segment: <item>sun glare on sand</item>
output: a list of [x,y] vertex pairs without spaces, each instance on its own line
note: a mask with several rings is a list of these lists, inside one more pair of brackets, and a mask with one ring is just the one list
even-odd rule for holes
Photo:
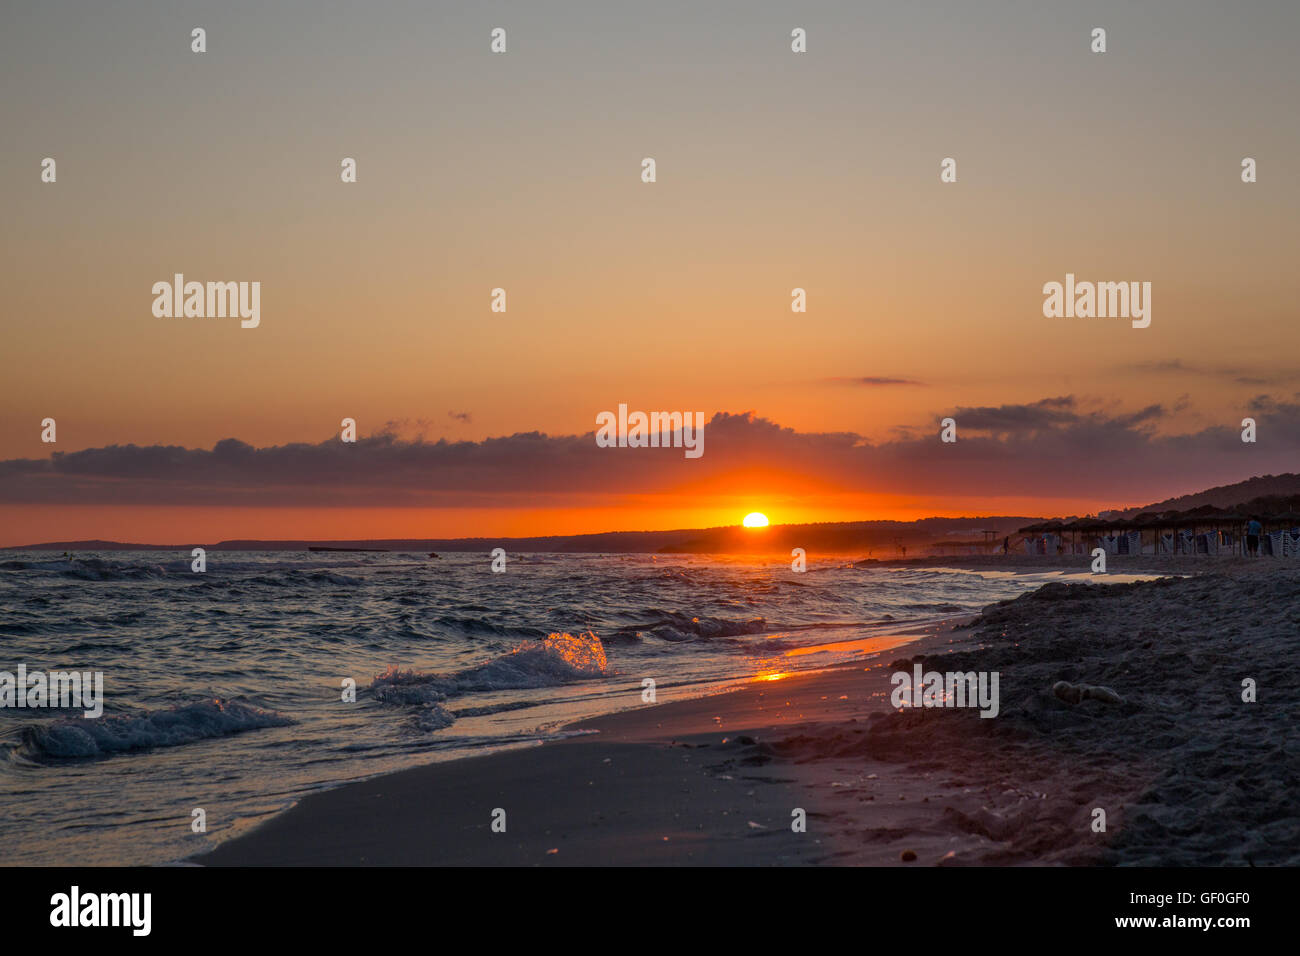
[[768,519],[763,513],[754,512],[745,516],[743,520],[743,526],[751,528],[763,527],[767,527],[769,523]]

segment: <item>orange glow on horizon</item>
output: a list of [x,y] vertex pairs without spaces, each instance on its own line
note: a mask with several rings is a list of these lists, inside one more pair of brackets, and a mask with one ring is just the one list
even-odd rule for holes
[[[679,495],[620,497],[603,506],[575,507],[562,503],[539,503],[538,507],[416,508],[382,507],[331,508],[75,505],[48,507],[0,504],[0,548],[47,542],[99,539],[132,543],[196,545],[235,539],[356,540],[574,535],[624,531],[654,531],[735,527],[735,496],[691,498],[685,506]],[[922,518],[997,515],[1041,516],[1083,514],[1114,505],[1106,500],[949,497],[942,500],[862,493],[787,500],[775,493],[765,497],[781,506],[783,524],[888,520],[911,521]]]

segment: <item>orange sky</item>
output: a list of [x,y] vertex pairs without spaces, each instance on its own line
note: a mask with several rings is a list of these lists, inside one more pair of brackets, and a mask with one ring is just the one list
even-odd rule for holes
[[[11,506],[0,506],[0,522],[5,530],[0,547],[49,541],[102,540],[187,546],[236,539],[354,540],[391,538],[520,537],[630,530],[667,530],[738,525],[747,512],[763,509],[773,524],[859,520],[911,520],[935,515],[931,507],[913,502],[893,502],[863,497],[822,508],[803,508],[796,502],[758,496],[735,496],[739,509],[726,501],[712,505],[675,507],[658,501],[643,509],[633,506],[596,509],[435,509],[381,508],[293,509],[63,506],[38,512]],[[1044,504],[1038,499],[970,502],[968,509],[956,505],[950,516],[973,515],[992,503],[1000,514],[1037,515]],[[1078,502],[1061,501],[1058,508],[1067,510]]]
[[[651,8],[511,12],[512,52],[493,58],[472,10],[443,11],[436,23],[415,6],[373,19],[360,9],[315,17],[306,6],[210,14],[211,53],[190,54],[185,14],[33,8],[0,36],[3,234],[1,238],[0,462],[128,443],[206,449],[229,437],[260,447],[329,440],[349,415],[362,432],[474,441],[528,431],[580,436],[610,407],[749,412],[801,433],[852,432],[874,443],[925,433],[951,408],[1019,405],[1067,394],[1114,417],[1159,403],[1155,435],[1234,427],[1255,397],[1293,398],[1300,341],[1292,278],[1300,189],[1285,168],[1300,148],[1286,72],[1297,11],[1265,4],[1245,22],[1227,9],[1206,11],[1194,29],[1159,6],[1110,11],[1111,53],[1089,55],[1086,23],[956,5],[867,16],[850,8],[808,12],[809,54],[788,53],[788,10],[758,3],[739,24],[720,10],[690,10],[690,30]],[[823,494],[746,481],[686,501],[667,483],[658,495],[629,498],[613,486],[597,505],[291,510],[0,504],[5,542],[62,537],[186,538],[510,534],[714,525],[763,509],[777,522],[985,512],[1075,513],[1124,502],[1125,488],[966,493],[958,478],[941,493],[840,487]],[[1065,275],[1153,283],[1153,324],[1043,318],[1041,286]],[[154,318],[150,286],[179,272],[191,279],[262,282],[261,326],[242,330],[236,320]],[[1257,156],[1261,181],[1241,184],[1239,162]],[[358,159],[359,182],[339,182],[341,157]],[[939,183],[939,160],[957,158],[958,183]],[[58,183],[39,181],[42,157],[58,159]],[[640,182],[641,157],[657,158],[658,182]],[[40,443],[43,418],[58,420],[58,445]],[[807,289],[808,314],[790,313],[793,287]],[[782,462],[816,485],[819,463]],[[488,311],[494,287],[507,289],[508,312]]]

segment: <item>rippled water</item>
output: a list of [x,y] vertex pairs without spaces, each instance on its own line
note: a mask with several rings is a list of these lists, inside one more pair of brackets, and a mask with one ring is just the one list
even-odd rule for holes
[[[209,553],[206,573],[191,573],[188,555],[150,551],[56,559],[48,554],[0,554],[0,671],[100,670],[104,676],[104,716],[91,721],[69,711],[0,709],[0,833],[8,863],[156,863],[182,858],[292,802],[308,790],[415,764],[536,740],[572,720],[641,704],[642,680],[654,678],[659,702],[700,694],[760,674],[820,667],[863,653],[850,642],[926,621],[969,613],[1043,583],[1039,576],[854,568],[844,563],[810,563],[806,574],[793,574],[787,562],[617,555],[522,555],[509,557],[505,573],[492,573],[487,554],[453,554],[436,561],[412,554]],[[206,811],[208,834],[191,833],[193,809]],[[356,682],[356,703],[342,700],[346,679]]]

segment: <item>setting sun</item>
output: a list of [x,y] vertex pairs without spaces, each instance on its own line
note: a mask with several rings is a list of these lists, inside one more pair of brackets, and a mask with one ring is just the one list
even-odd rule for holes
[[768,519],[763,513],[754,512],[745,516],[743,520],[743,526],[752,528],[759,527],[765,527],[769,524]]

